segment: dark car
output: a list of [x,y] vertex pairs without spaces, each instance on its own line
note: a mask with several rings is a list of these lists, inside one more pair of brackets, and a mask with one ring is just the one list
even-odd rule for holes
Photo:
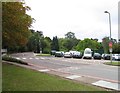
[[101,59],[101,54],[97,53],[94,53],[93,58],[96,59]]
[[52,50],[51,53],[51,55],[55,55],[56,51],[57,50]]
[[77,51],[73,53],[72,57],[75,58],[82,58],[82,53]]
[[64,56],[63,52],[55,52],[55,57],[63,57]]
[[103,57],[104,60],[110,60],[110,54],[104,54]]

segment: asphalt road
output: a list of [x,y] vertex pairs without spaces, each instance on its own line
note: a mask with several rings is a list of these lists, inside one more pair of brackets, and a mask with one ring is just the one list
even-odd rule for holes
[[118,67],[105,65],[103,63],[108,61],[110,60],[99,60],[81,59],[65,58],[60,58],[52,56],[50,57],[45,57],[35,56],[34,53],[19,53],[17,54],[13,54],[12,56],[18,59],[20,59],[31,64],[33,64],[39,66],[47,67],[49,69],[53,69],[57,71],[61,71],[64,72],[78,75],[83,76],[99,79],[111,81],[116,82],[120,82],[118,79],[118,71],[119,73]]

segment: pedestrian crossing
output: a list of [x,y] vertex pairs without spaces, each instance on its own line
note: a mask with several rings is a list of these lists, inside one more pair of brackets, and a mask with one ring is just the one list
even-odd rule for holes
[[46,58],[38,57],[40,58],[36,57],[32,57],[28,58],[24,57],[12,57],[18,59],[19,60],[23,60],[21,59],[25,60],[28,59],[26,60],[30,59],[31,60],[36,59],[37,60],[42,59],[42,60]]
[[12,57],[17,59],[20,60],[47,60],[45,59],[53,60],[57,60],[55,61],[60,60],[63,62],[76,63],[90,64],[102,64],[104,62],[96,61],[82,60],[76,60],[72,59],[74,60],[70,59],[58,59],[54,58],[42,57]]

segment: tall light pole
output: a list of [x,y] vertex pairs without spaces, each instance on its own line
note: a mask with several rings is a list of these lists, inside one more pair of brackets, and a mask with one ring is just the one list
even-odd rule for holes
[[110,56],[111,64],[112,62],[112,47],[111,34],[111,18],[110,13],[107,11],[103,12],[106,13],[108,13],[109,15],[109,21],[110,33],[110,39],[109,46],[109,50],[111,55]]

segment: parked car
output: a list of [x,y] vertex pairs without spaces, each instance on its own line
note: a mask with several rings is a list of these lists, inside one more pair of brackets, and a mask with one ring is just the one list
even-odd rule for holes
[[84,51],[83,59],[87,58],[92,59],[92,52],[90,48],[86,48]]
[[110,60],[110,54],[104,54],[103,59],[108,60]]
[[104,55],[106,54],[102,54],[101,58],[104,59]]
[[77,51],[70,50],[69,52],[73,55],[76,51],[77,53]]
[[97,53],[94,53],[93,58],[96,59],[101,59],[101,54]]
[[64,55],[65,58],[72,58],[72,54],[69,52],[65,52]]
[[82,58],[82,53],[77,51],[73,53],[72,57],[75,58]]
[[52,50],[51,53],[51,55],[55,55],[56,51],[57,50]]
[[57,51],[56,53],[55,51],[55,57],[63,57],[64,55],[61,51]]
[[112,60],[115,60],[120,61],[120,54],[113,54],[112,56]]

